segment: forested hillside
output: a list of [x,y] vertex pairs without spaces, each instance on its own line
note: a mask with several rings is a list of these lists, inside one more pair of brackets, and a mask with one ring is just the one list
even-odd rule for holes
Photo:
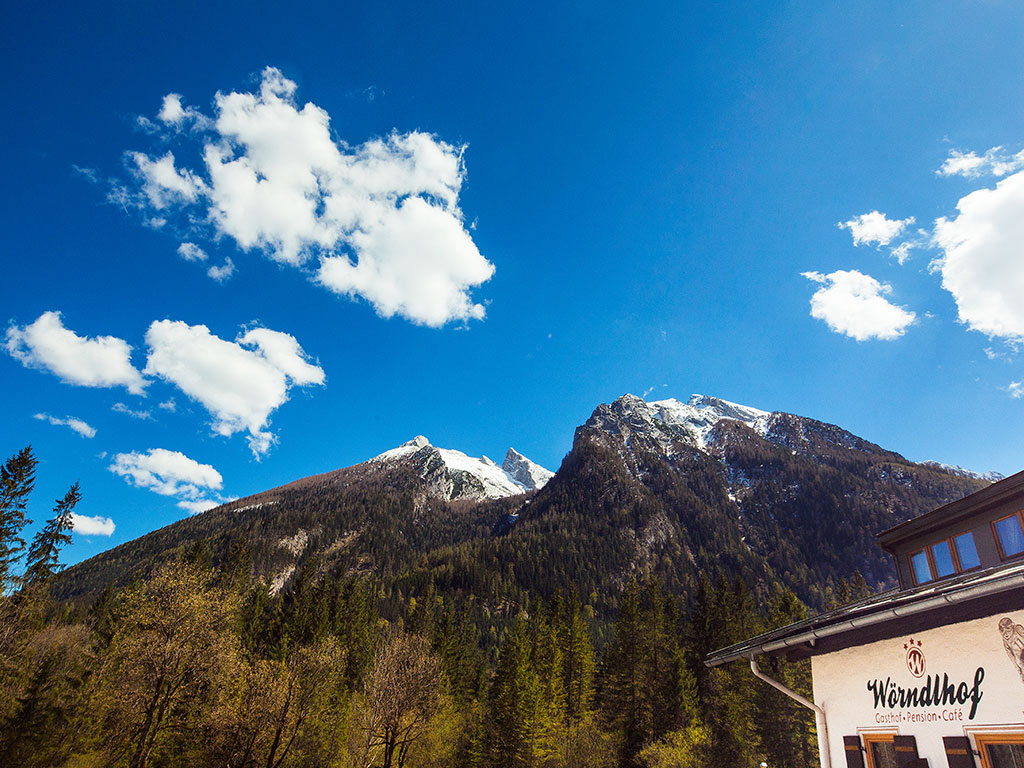
[[[451,481],[429,445],[269,490],[168,526],[59,573],[55,563],[39,576],[13,577],[19,549],[8,531],[0,701],[0,750],[25,765],[432,766],[680,766],[813,765],[816,753],[811,719],[774,690],[757,684],[742,665],[707,671],[702,662],[707,653],[761,631],[889,586],[895,575],[873,534],[983,486],[988,481],[930,464],[916,464],[834,426],[787,414],[770,414],[710,399],[649,404],[628,395],[598,409],[580,429],[558,472],[540,490],[499,498],[480,498],[471,476]],[[810,689],[807,665],[769,662],[770,672],[800,691]]]

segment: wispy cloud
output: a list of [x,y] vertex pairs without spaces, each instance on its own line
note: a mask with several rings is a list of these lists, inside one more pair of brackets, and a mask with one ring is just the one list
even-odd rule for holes
[[998,146],[990,149],[979,156],[973,151],[965,152],[958,150],[953,150],[936,173],[941,176],[962,176],[968,178],[978,178],[988,175],[1002,177],[1020,170],[1024,169],[1024,150],[1013,154],[1006,153],[1003,147]]
[[80,435],[85,438],[93,438],[96,434],[96,429],[91,426],[83,420],[69,416],[65,418],[58,418],[46,413],[36,413],[34,418],[48,423],[55,426],[66,426]]
[[224,264],[220,266],[211,266],[207,271],[207,275],[212,279],[218,282],[223,282],[231,277],[235,270],[235,265],[231,258],[227,257]]
[[142,420],[152,420],[152,413],[148,410],[134,410],[130,408],[122,402],[116,402],[111,408],[112,411],[118,413],[129,416],[135,419]]

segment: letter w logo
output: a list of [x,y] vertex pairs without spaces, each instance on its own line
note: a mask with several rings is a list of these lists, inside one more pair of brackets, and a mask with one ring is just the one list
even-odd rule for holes
[[925,658],[923,653],[918,647],[911,647],[907,654],[907,665],[909,670],[914,677],[919,678],[925,674],[926,664]]

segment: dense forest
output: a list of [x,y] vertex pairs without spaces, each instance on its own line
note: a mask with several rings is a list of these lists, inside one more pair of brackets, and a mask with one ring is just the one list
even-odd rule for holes
[[[0,749],[5,764],[31,766],[385,766],[624,766],[793,766],[813,766],[817,757],[812,722],[806,711],[752,677],[743,664],[708,670],[702,660],[710,651],[806,615],[807,607],[781,584],[759,601],[743,578],[701,575],[687,592],[668,588],[652,573],[639,574],[599,603],[617,605],[614,615],[598,615],[595,596],[561,590],[495,611],[471,590],[439,590],[431,582],[414,596],[403,596],[401,588],[318,557],[307,559],[289,588],[274,595],[265,579],[252,580],[253,552],[241,538],[221,554],[205,539],[183,548],[130,583],[105,589],[89,600],[66,602],[54,596],[61,547],[68,542],[78,486],[57,502],[52,518],[29,545],[21,539],[37,461],[27,448],[4,463],[0,493]],[[798,691],[809,692],[809,666],[770,660],[767,671]],[[852,599],[869,591],[864,579],[841,580],[830,602]]]

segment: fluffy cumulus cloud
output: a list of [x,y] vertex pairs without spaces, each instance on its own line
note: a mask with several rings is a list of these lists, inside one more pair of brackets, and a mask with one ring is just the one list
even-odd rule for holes
[[465,175],[462,149],[423,132],[397,133],[352,147],[332,137],[328,112],[310,102],[300,106],[295,97],[296,85],[276,69],[266,68],[257,93],[217,93],[212,119],[184,109],[177,93],[166,96],[158,120],[175,128],[187,120],[201,131],[193,131],[202,159],[201,171],[179,167],[170,151],[158,157],[132,152],[127,157],[139,187],[134,196],[120,188],[116,197],[164,214],[178,208],[192,220],[207,221],[214,237],[229,236],[242,251],[259,250],[280,263],[299,267],[314,259],[318,283],[339,294],[366,300],[384,317],[400,315],[416,323],[437,327],[449,322],[483,318],[485,308],[471,299],[470,290],[490,279],[495,269],[479,251],[465,226],[458,199]]
[[150,490],[161,495],[178,498],[178,506],[194,514],[217,505],[218,494],[223,484],[223,477],[213,466],[200,463],[179,452],[156,448],[143,453],[135,452],[117,454],[109,468],[114,473],[124,478],[131,485]]
[[83,337],[64,327],[60,312],[50,311],[44,313],[33,323],[24,327],[13,325],[6,332],[5,348],[7,352],[27,366],[49,371],[70,384],[89,387],[125,387],[133,394],[142,395],[147,383],[131,363],[131,347],[122,339],[110,336],[94,337]]
[[958,201],[956,217],[937,219],[934,231],[934,242],[942,252],[932,265],[941,275],[943,287],[951,293],[958,307],[959,320],[969,328],[993,337],[1016,343],[1024,342],[1024,210],[1024,171],[1003,178],[994,188],[975,190]]
[[916,220],[912,217],[900,220],[888,219],[884,213],[875,210],[836,224],[839,228],[849,230],[855,246],[868,245],[885,246],[901,235]]
[[213,418],[213,430],[227,437],[239,432],[248,432],[250,446],[256,456],[264,454],[276,439],[267,429],[270,414],[287,400],[291,386],[323,385],[325,378],[324,371],[309,360],[296,339],[288,334],[264,328],[253,328],[232,341],[219,338],[203,325],[192,326],[180,321],[163,320],[152,323],[146,335],[149,352],[145,373],[159,377],[177,386],[184,393],[207,409]]
[[846,335],[859,341],[874,339],[892,340],[902,336],[915,319],[914,313],[891,303],[886,297],[891,291],[891,287],[855,270],[845,271],[841,270],[824,275],[817,272],[805,272],[803,276],[821,285],[813,295],[810,303],[812,317],[825,321],[834,332]]
[[978,178],[988,175],[1000,177],[1016,172],[1024,168],[1024,150],[1013,154],[1008,154],[1001,145],[988,150],[980,156],[973,151],[965,152],[958,150],[953,150],[936,173],[941,176],[962,176],[968,178]]
[[60,418],[44,413],[38,413],[33,417],[38,420],[43,421],[55,426],[66,426],[84,438],[93,438],[97,430],[83,420],[69,416],[65,418]]
[[88,536],[100,535],[101,536],[111,536],[115,530],[115,524],[111,518],[99,516],[90,516],[82,515],[72,512],[71,516],[72,520],[72,528],[73,532]]

